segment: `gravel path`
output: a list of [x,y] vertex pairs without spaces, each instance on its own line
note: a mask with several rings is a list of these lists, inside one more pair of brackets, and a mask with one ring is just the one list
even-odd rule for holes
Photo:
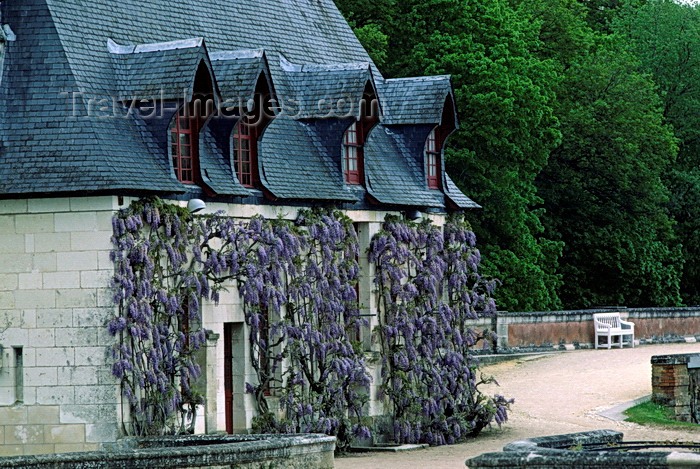
[[427,468],[432,469],[465,468],[464,460],[486,452],[501,451],[505,444],[524,438],[599,429],[610,429],[623,432],[627,441],[642,440],[700,441],[700,427],[671,430],[662,427],[642,426],[601,416],[600,413],[651,393],[651,356],[656,355],[684,353],[700,353],[700,343],[651,345],[609,350],[577,350],[526,360],[510,361],[484,367],[483,372],[496,378],[501,387],[483,388],[489,394],[499,393],[515,400],[508,422],[501,429],[495,428],[483,431],[478,438],[458,445],[436,447],[400,453],[365,453],[336,458],[335,469],[363,468],[368,469]]

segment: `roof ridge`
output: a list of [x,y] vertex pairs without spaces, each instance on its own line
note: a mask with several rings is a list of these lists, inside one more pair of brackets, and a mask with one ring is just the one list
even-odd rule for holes
[[396,78],[384,79],[384,83],[390,82],[407,81],[437,81],[447,79],[451,79],[451,75],[447,74],[443,74],[441,75],[433,75],[412,77]]
[[223,61],[243,59],[253,59],[262,58],[265,54],[265,49],[261,48],[256,49],[225,50],[222,50],[209,52],[210,60],[215,61]]
[[201,48],[204,44],[204,37],[194,37],[190,38],[170,41],[140,44],[136,45],[132,44],[122,45],[110,38],[106,39],[109,52],[113,54],[133,54],[154,52],[192,48]]

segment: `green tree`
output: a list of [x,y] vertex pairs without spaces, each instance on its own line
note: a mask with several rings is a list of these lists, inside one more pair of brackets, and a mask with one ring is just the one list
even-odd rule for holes
[[606,33],[612,32],[611,25],[616,19],[625,6],[637,7],[645,3],[648,0],[577,0],[585,9],[587,22],[594,30]]
[[673,127],[675,135],[679,140],[679,151],[677,160],[666,175],[667,184],[672,191],[670,203],[671,211],[677,223],[676,232],[683,246],[683,257],[686,261],[681,286],[684,301],[689,304],[700,304],[700,87],[700,10],[694,5],[657,0],[648,2],[639,8],[628,6],[613,27],[628,40],[632,49],[639,58],[639,70],[650,74],[657,85],[663,108],[664,117]]
[[540,29],[540,36],[547,45],[537,52],[556,62],[560,78],[556,85],[556,114],[561,123],[562,141],[552,152],[546,167],[537,180],[545,211],[544,223],[548,233],[565,244],[560,271],[564,279],[559,295],[565,306],[573,308],[607,304],[624,304],[635,306],[679,304],[680,256],[667,209],[668,193],[662,179],[677,150],[670,127],[664,124],[654,84],[637,70],[637,62],[616,37],[595,32],[587,23],[587,13],[581,4],[572,0],[523,0],[521,10],[528,13]]
[[550,151],[558,142],[560,136],[552,108],[554,97],[551,85],[556,79],[552,64],[535,56],[531,50],[539,44],[536,30],[503,0],[489,0],[477,2],[437,2],[457,6],[442,12],[436,18],[430,14],[437,8],[429,2],[419,2],[423,8],[412,11],[431,19],[421,24],[417,20],[411,23],[430,32],[422,42],[414,46],[414,63],[428,74],[452,74],[460,117],[461,130],[451,139],[447,162],[448,170],[465,192],[483,205],[484,209],[470,217],[482,247],[484,273],[500,278],[503,284],[496,294],[499,307],[510,310],[554,309],[560,305],[556,291],[559,284],[557,269],[561,245],[544,236],[541,221],[542,211],[534,209],[540,202],[533,182],[546,163]]

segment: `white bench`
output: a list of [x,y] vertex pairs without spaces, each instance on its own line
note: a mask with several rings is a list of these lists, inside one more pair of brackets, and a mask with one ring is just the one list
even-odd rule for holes
[[[598,349],[599,345],[610,349],[612,345],[612,337],[619,337],[619,347],[622,348],[623,344],[628,343],[634,348],[634,323],[621,320],[619,313],[615,312],[613,313],[597,313],[593,315],[595,332],[595,348]],[[599,337],[607,338],[606,344],[599,344]],[[628,338],[627,342],[624,340]]]

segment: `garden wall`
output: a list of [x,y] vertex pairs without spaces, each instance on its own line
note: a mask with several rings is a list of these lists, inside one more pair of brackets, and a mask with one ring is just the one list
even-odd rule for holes
[[504,352],[514,349],[572,348],[579,347],[584,348],[593,347],[594,340],[593,321],[593,314],[601,312],[620,312],[622,319],[635,323],[635,338],[638,342],[646,343],[682,341],[695,341],[700,334],[700,307],[666,308],[639,308],[611,307],[594,309],[545,312],[499,312],[497,317],[480,320],[471,325],[474,327],[494,330],[498,333],[497,351]]
[[698,404],[700,377],[700,354],[674,354],[670,355],[654,355],[651,360],[652,368],[652,401],[665,406],[673,411],[674,417],[677,421],[700,423],[700,411]]

